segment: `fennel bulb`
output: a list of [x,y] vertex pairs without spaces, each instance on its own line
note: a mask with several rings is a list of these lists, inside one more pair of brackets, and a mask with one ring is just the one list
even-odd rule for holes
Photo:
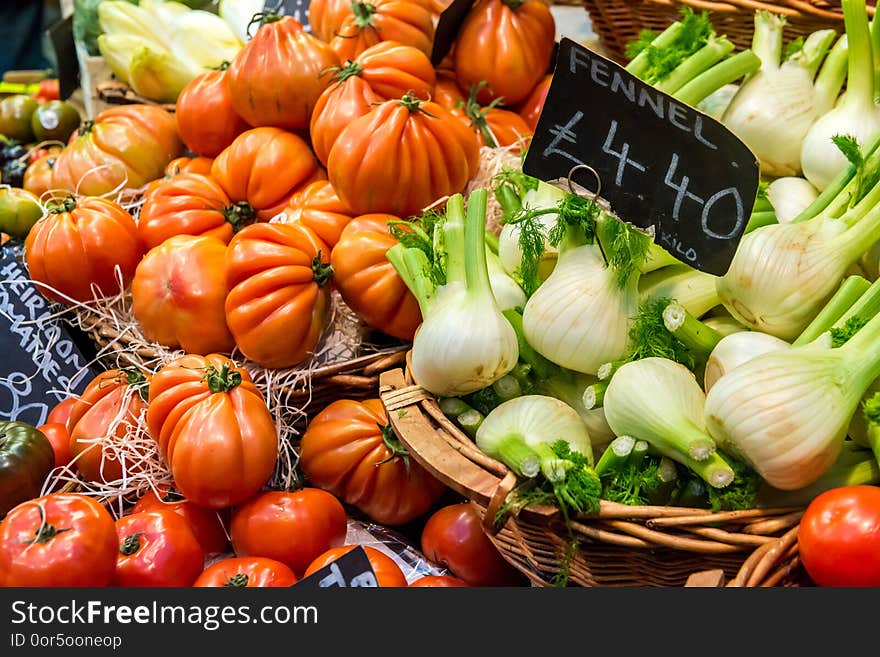
[[147,99],[164,103],[174,103],[182,90],[199,72],[195,69],[191,68],[167,51],[155,51],[146,46],[139,48],[133,53],[129,67],[129,82],[134,92]]
[[178,58],[192,67],[202,69],[219,67],[225,62],[231,62],[243,46],[241,42],[227,22],[215,14],[200,10],[193,10],[177,16],[171,26],[170,37],[171,51]]
[[604,411],[609,425],[617,436],[630,435],[646,441],[662,454],[687,466],[713,487],[722,488],[732,482],[735,474],[732,468],[716,451],[716,444],[707,432],[704,417],[705,396],[693,373],[684,366],[665,358],[648,357],[626,363],[615,371],[605,392]]
[[783,30],[786,18],[768,11],[756,11],[752,49],[761,59],[761,68],[743,84],[731,101],[721,121],[746,144],[758,158],[762,175],[779,176],[793,176],[801,173],[801,143],[814,122],[833,107],[844,79],[846,62],[846,40],[828,56],[828,65],[814,82],[817,69],[836,36],[834,29],[820,30],[809,35],[802,48],[782,61]]
[[852,135],[861,143],[866,143],[880,131],[880,107],[875,101],[875,83],[873,57],[869,23],[865,0],[842,0],[845,30],[848,43],[848,73],[846,90],[837,105],[818,119],[804,137],[801,149],[801,165],[804,176],[820,191],[824,190],[847,165],[847,160],[832,141],[832,137],[843,134]]
[[880,373],[880,317],[875,316],[842,346],[830,347],[827,334],[813,343],[766,353],[755,357],[719,378],[707,395],[705,409],[706,425],[720,447],[740,456],[772,486],[782,490],[793,490],[805,487],[819,479],[838,458],[852,417],[865,393]]
[[760,354],[791,348],[789,343],[774,336],[756,331],[740,331],[728,335],[721,339],[711,353],[706,363],[704,374],[704,389],[707,393],[714,385],[721,376]]
[[447,260],[446,283],[432,295],[423,292],[429,285],[420,281],[425,274],[421,267],[408,268],[392,260],[393,264],[418,299],[423,312],[423,320],[413,341],[411,367],[414,379],[432,394],[444,396],[459,396],[485,388],[513,369],[518,360],[517,334],[499,309],[491,288],[486,261],[485,235],[486,189],[477,189],[470,194],[465,215],[463,196],[459,194],[450,197],[446,205],[446,219],[443,225]]
[[794,176],[789,176],[776,179],[768,185],[766,194],[776,216],[778,223],[783,224],[789,223],[815,201],[819,194],[818,190],[805,178]]
[[509,309],[522,308],[526,302],[526,295],[517,283],[505,270],[498,255],[486,248],[486,257],[489,279],[491,288],[499,309],[503,311]]

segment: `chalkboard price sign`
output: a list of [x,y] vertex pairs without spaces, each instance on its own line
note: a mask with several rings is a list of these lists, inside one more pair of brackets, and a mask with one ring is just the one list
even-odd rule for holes
[[439,65],[451,50],[458,33],[473,5],[476,0],[454,0],[441,12],[436,26],[431,56],[431,61],[435,66]]
[[51,317],[53,312],[49,304],[30,280],[21,258],[21,245],[10,242],[0,247],[0,420],[17,420],[36,426],[44,423],[50,409],[67,396],[64,391],[69,390],[71,394],[80,394],[97,372],[86,365],[89,361],[81,347],[83,337],[76,336],[58,317]]
[[[613,212],[622,219],[642,228],[654,227],[656,242],[684,263],[716,275],[724,275],[747,225],[759,184],[759,165],[753,153],[721,123],[634,77],[617,64],[565,38],[560,43],[553,80],[523,168],[525,173],[546,181],[566,178],[576,165],[587,165],[596,171],[601,181],[600,196],[609,202]],[[593,176],[585,176],[584,186],[594,190]]]
[[344,554],[328,565],[296,583],[294,586],[309,588],[357,587],[378,587],[378,582],[364,547],[358,546]]
[[[306,32],[311,32],[308,15],[310,0],[265,0],[263,8],[263,12],[273,12],[279,15],[293,17],[301,23]],[[251,34],[255,34],[255,28],[251,28]]]

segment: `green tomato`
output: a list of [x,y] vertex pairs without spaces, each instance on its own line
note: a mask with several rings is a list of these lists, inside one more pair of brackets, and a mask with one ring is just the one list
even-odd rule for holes
[[0,102],[0,133],[8,138],[23,142],[31,142],[34,136],[31,124],[31,117],[40,104],[30,96],[18,94],[3,98]]
[[24,189],[12,187],[8,188],[2,187],[0,191],[0,232],[6,233],[15,239],[24,240],[32,227],[43,216],[43,210],[36,195]]
[[41,142],[49,140],[54,140],[67,143],[73,131],[77,129],[81,122],[80,114],[74,106],[67,101],[53,100],[40,105],[33,113],[31,117],[31,127],[36,141]]
[[55,459],[52,445],[43,433],[31,425],[20,422],[0,422],[0,519],[10,510],[21,503],[39,496],[44,482],[54,466]]

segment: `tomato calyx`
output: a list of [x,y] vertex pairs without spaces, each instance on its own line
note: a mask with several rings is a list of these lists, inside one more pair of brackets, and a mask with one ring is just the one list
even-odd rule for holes
[[343,66],[332,66],[323,70],[320,74],[321,77],[326,73],[330,72],[334,73],[332,80],[337,86],[341,84],[346,80],[352,77],[359,77],[363,72],[363,67],[358,63],[348,59]]
[[394,432],[393,427],[389,424],[382,425],[377,423],[382,435],[383,442],[390,452],[389,457],[379,462],[375,463],[374,467],[378,467],[382,465],[393,461],[399,458],[403,460],[407,476],[408,478],[410,474],[410,468],[409,453]]
[[85,120],[80,126],[77,131],[77,136],[80,137],[90,133],[93,129],[95,125],[95,120]]
[[353,35],[336,35],[344,38],[356,38],[364,28],[368,28],[378,35],[373,17],[377,10],[374,5],[366,2],[352,2],[351,8],[354,18],[354,25],[356,29]]
[[249,580],[248,574],[240,573],[228,578],[222,587],[229,587],[240,588],[247,587]]
[[322,261],[322,254],[320,249],[311,264],[314,276],[314,280],[317,285],[322,286],[328,283],[332,277],[334,272],[330,263]]
[[212,67],[212,70],[219,71],[225,71],[229,68],[231,64],[229,61],[225,60],[215,67]]
[[185,497],[179,493],[168,490],[161,498],[162,501],[168,503],[172,503],[184,501]]
[[120,544],[119,550],[122,555],[126,556],[130,556],[136,553],[141,547],[140,537],[146,532],[137,532],[126,537]]
[[251,28],[255,25],[257,26],[257,30],[264,25],[276,22],[280,20],[283,17],[275,11],[269,10],[254,14],[246,27],[246,33],[249,38],[254,37],[251,33]]
[[421,106],[422,101],[411,92],[408,92],[399,99],[394,102],[396,102],[404,107],[412,113],[419,112],[432,118],[438,118],[425,110]]
[[253,207],[247,201],[241,201],[225,208],[222,212],[225,220],[233,226],[234,233],[245,226],[253,222],[256,218],[256,212]]
[[42,506],[38,504],[38,508],[40,515],[40,526],[34,531],[34,538],[23,543],[28,545],[39,544],[43,544],[47,543],[53,539],[59,534],[70,531],[70,527],[59,529],[52,525],[46,522],[45,512]]
[[241,373],[237,371],[230,371],[230,363],[226,362],[219,371],[213,364],[208,366],[202,379],[207,383],[210,391],[214,393],[226,393],[242,383]]
[[46,202],[46,211],[51,214],[61,214],[73,211],[77,206],[76,198],[72,195],[69,195],[62,199],[52,199]]
[[485,107],[481,107],[477,100],[477,96],[478,92],[489,85],[486,81],[482,81],[470,88],[469,97],[463,104],[466,116],[470,119],[470,127],[480,133],[487,146],[494,148],[498,145],[496,140],[488,124],[487,117],[490,111],[496,107],[503,99],[499,97],[494,99]]
[[113,382],[119,384],[123,383],[133,389],[144,402],[148,402],[148,382],[145,375],[138,369],[132,366],[132,367],[121,368]]
[[525,3],[525,0],[501,0],[502,3],[512,10],[515,11]]

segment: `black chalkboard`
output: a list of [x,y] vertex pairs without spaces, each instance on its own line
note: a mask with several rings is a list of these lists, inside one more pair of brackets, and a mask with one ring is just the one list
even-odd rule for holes
[[49,28],[48,32],[55,56],[56,66],[59,83],[59,95],[62,100],[68,99],[80,85],[80,73],[73,34],[73,17],[72,15]]
[[[601,197],[608,201],[613,212],[623,220],[643,228],[654,227],[656,242],[682,261],[698,269],[720,276],[726,272],[749,218],[756,196],[759,180],[759,165],[753,153],[721,123],[632,76],[617,64],[564,37],[560,44],[553,79],[523,169],[528,174],[546,181],[567,178],[573,167],[582,164],[592,167],[601,179]],[[575,175],[573,180],[595,192],[595,179],[589,172]]]
[[378,587],[378,582],[364,547],[358,546],[343,555],[327,566],[302,579],[294,585],[306,588],[356,587]]
[[302,24],[306,32],[311,32],[308,16],[310,0],[265,0],[263,10],[265,12],[273,12],[281,15],[293,17]]
[[53,406],[68,396],[65,391],[69,390],[71,394],[80,394],[98,371],[87,366],[94,354],[89,354],[84,344],[84,336],[71,329],[59,318],[50,318],[54,310],[30,280],[22,258],[21,243],[8,242],[0,248],[0,420],[17,420],[36,426],[45,423],[46,417]]
[[450,51],[461,27],[475,0],[453,0],[440,15],[436,26],[431,56],[431,61],[435,66],[439,65]]

